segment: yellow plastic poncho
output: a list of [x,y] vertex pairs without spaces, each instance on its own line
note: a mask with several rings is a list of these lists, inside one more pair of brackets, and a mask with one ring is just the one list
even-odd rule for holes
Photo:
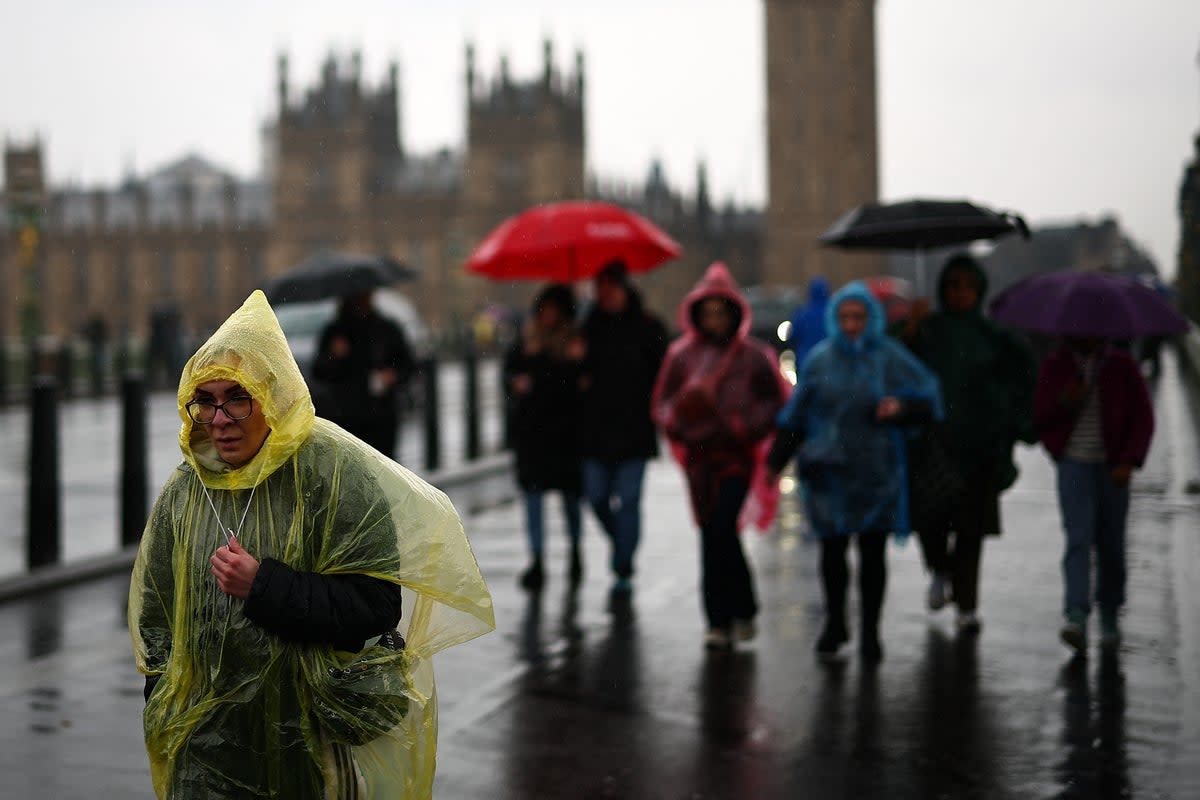
[[[435,765],[437,719],[432,654],[494,629],[493,606],[458,515],[444,494],[327,421],[316,418],[309,393],[265,296],[257,290],[186,363],[178,390],[184,463],[169,477],[151,513],[132,574],[128,616],[137,667],[144,674],[161,676],[144,710],[144,730],[155,790],[159,798],[429,798]],[[329,647],[287,643],[252,623],[242,614],[242,601],[222,594],[209,570],[210,555],[225,542],[222,527],[235,527],[246,513],[238,540],[257,559],[272,557],[297,570],[328,574],[361,573],[404,586],[403,651],[372,646],[357,654],[335,652]],[[199,384],[214,380],[235,380],[261,403],[271,432],[252,461],[234,470],[218,460],[204,426],[194,425],[184,408]]]

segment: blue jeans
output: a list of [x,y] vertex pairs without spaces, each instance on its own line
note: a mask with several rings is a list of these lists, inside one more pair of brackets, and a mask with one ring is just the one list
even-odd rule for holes
[[[538,556],[542,555],[544,544],[544,492],[539,490],[526,490],[524,494],[526,521],[530,550],[533,555]],[[573,545],[578,545],[582,529],[582,517],[580,495],[562,491],[562,502],[568,535]]]
[[1103,463],[1085,463],[1064,459],[1057,463],[1057,487],[1066,540],[1062,566],[1065,585],[1064,612],[1088,614],[1092,604],[1090,585],[1092,548],[1096,553],[1096,586],[1095,601],[1102,613],[1115,613],[1125,602],[1126,567],[1125,560],[1125,532],[1129,498],[1129,487],[1115,485],[1110,478],[1111,467]]
[[640,500],[646,459],[627,459],[613,462],[587,458],[583,462],[583,481],[585,494],[596,516],[612,543],[612,569],[618,577],[627,578],[633,575],[633,559],[640,537]]

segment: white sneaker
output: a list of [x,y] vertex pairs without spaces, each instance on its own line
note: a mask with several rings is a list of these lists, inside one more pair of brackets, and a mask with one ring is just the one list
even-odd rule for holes
[[706,634],[704,640],[705,648],[717,650],[730,649],[733,645],[729,630],[720,628],[711,628]]
[[946,578],[935,574],[930,583],[927,596],[927,603],[930,610],[935,611],[942,609],[949,602],[950,596],[950,585]]
[[756,635],[757,631],[755,623],[753,619],[734,619],[732,628],[733,638],[739,641],[751,641]]

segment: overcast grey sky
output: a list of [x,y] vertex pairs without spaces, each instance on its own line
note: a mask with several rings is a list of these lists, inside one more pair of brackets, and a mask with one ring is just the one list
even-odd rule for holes
[[[110,183],[132,164],[140,173],[193,150],[247,176],[258,172],[260,124],[274,111],[275,58],[284,49],[291,56],[293,88],[314,81],[326,52],[362,50],[365,78],[378,83],[392,58],[401,62],[405,146],[417,152],[462,145],[464,44],[473,41],[483,76],[494,76],[501,51],[508,53],[513,74],[521,80],[540,71],[542,39],[552,39],[559,68],[570,69],[575,48],[586,53],[588,168],[602,177],[641,180],[652,158],[661,158],[671,182],[691,188],[698,159],[704,158],[716,196],[763,203],[766,194],[763,12],[761,0],[502,0],[343,0],[336,5],[296,0],[169,2],[162,0],[42,0],[19,7],[11,0],[2,9],[6,41],[0,51],[0,133],[17,140],[39,133],[45,142],[51,182]],[[963,196],[1024,213],[1032,222],[1091,219],[1113,212],[1170,274],[1178,245],[1177,190],[1200,123],[1200,2],[1190,0],[878,0],[877,19],[882,194],[887,200],[913,196]]]

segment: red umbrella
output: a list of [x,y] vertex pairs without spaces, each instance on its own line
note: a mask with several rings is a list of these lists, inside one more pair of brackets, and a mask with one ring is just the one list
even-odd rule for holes
[[508,219],[490,233],[473,252],[465,265],[468,270],[497,280],[530,279],[568,282],[590,278],[613,260],[621,259],[631,273],[645,272],[682,254],[681,246],[644,217],[613,204],[597,202],[571,201],[537,206]]

